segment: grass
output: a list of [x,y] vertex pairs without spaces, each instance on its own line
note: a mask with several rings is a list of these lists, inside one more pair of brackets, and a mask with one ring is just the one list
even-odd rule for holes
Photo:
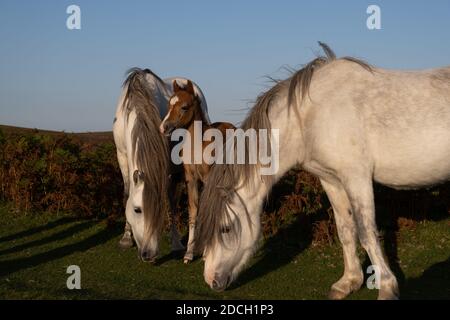
[[[161,258],[156,266],[139,262],[135,248],[124,251],[118,249],[117,245],[122,230],[117,227],[108,227],[106,221],[79,220],[65,215],[56,216],[43,213],[39,215],[15,214],[6,206],[0,204],[0,299],[325,299],[330,286],[343,272],[342,250],[338,244],[312,247],[305,243],[275,237],[266,241],[248,268],[230,289],[222,293],[215,293],[207,287],[203,280],[203,264],[200,258],[190,265],[184,265],[181,259],[169,255],[168,241],[164,238]],[[413,228],[402,229],[398,238],[398,259],[402,298],[413,299],[441,298],[450,300],[450,219],[417,223]],[[81,290],[68,290],[66,286],[67,277],[66,270],[69,265],[78,265],[81,269]],[[350,299],[376,299],[377,291],[364,288],[351,296]],[[288,234],[295,237],[295,229]]]

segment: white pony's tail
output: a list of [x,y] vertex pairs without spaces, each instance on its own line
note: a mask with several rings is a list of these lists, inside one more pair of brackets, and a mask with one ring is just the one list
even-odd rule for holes
[[123,106],[127,105],[127,101],[128,103],[132,94],[143,96],[143,97],[147,98],[147,101],[151,101],[153,100],[152,96],[152,92],[146,80],[146,76],[150,74],[152,76],[158,81],[163,83],[162,79],[157,76],[154,72],[147,68],[143,69],[136,67],[129,69],[126,73],[127,77],[123,84],[123,87],[125,91],[125,94],[123,102]]

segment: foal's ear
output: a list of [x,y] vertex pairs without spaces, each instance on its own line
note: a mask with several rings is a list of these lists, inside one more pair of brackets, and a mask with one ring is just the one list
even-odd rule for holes
[[173,80],[173,88],[174,92],[177,92],[181,90],[181,89],[176,80]]
[[195,95],[195,92],[194,87],[192,81],[188,80],[187,83],[186,88],[185,86],[185,90],[193,95]]

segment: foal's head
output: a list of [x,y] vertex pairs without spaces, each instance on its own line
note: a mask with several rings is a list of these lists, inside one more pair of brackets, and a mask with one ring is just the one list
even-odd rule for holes
[[193,84],[189,79],[185,87],[179,86],[175,79],[173,82],[173,89],[174,93],[169,100],[169,106],[167,114],[160,126],[160,132],[166,135],[170,135],[176,128],[187,128],[195,120],[195,116],[200,107],[200,100],[195,92]]

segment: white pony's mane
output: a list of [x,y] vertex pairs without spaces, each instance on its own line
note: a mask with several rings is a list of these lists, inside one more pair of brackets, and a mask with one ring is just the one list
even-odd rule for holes
[[[237,215],[231,210],[226,210],[229,204],[237,189],[255,181],[255,176],[259,174],[260,163],[254,164],[246,163],[244,164],[226,164],[214,165],[211,170],[205,188],[202,193],[199,208],[198,223],[196,242],[200,249],[217,237],[222,242],[221,231],[224,223],[232,225],[234,229],[229,232],[228,237],[233,236],[237,237],[240,233],[240,226],[239,219],[233,219],[232,215]],[[293,108],[298,116],[298,109],[296,95],[300,87],[301,99],[305,98],[308,93],[312,78],[316,70],[329,63],[336,60],[346,60],[357,64],[372,73],[372,67],[364,61],[350,57],[345,57],[337,59],[335,54],[326,44],[319,42],[326,56],[319,56],[294,73],[291,77],[285,80],[276,81],[274,86],[259,96],[254,106],[241,126],[244,131],[251,128],[256,130],[263,129],[270,131],[271,125],[269,117],[269,111],[273,101],[279,97],[282,91],[288,90],[288,108]],[[273,185],[274,176],[266,175],[261,177],[268,186]],[[248,154],[248,143],[246,143],[246,154]],[[247,219],[250,220],[249,213],[246,212]],[[247,206],[241,201],[245,209]],[[270,139],[268,142],[270,151]],[[233,225],[231,221],[236,221]]]
[[138,68],[134,68],[129,70],[127,78],[124,83],[126,90],[123,107],[127,115],[133,110],[137,116],[132,131],[132,154],[138,169],[142,174],[144,182],[144,188],[142,198],[146,230],[150,235],[154,233],[158,233],[163,229],[165,213],[168,207],[167,198],[167,194],[169,170],[168,143],[165,137],[160,134],[159,127],[161,120],[154,94],[145,77],[149,75],[154,77],[156,81],[164,85],[164,83],[158,76],[148,69],[143,70]]

